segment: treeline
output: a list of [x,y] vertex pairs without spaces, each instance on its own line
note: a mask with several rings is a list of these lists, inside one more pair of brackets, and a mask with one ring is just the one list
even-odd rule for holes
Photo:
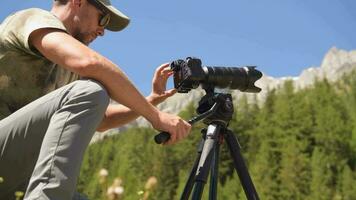
[[[356,200],[356,74],[352,73],[334,84],[324,80],[317,81],[313,87],[296,91],[291,82],[287,82],[282,88],[270,91],[264,104],[259,106],[253,103],[247,103],[247,99],[243,98],[235,104],[235,113],[229,127],[235,132],[238,138],[252,178],[261,200]],[[123,181],[124,192],[121,199],[129,200],[146,199],[168,200],[179,199],[196,155],[197,146],[201,137],[200,131],[205,125],[201,123],[196,125],[188,138],[177,145],[164,147],[153,143],[153,136],[158,133],[148,128],[134,128],[123,133],[106,139],[90,146],[86,153],[83,163],[78,188],[79,192],[87,194],[90,199],[107,199],[106,189],[116,177],[120,177]],[[246,199],[225,144],[221,149],[219,171],[218,199]],[[148,178],[153,176],[158,180],[154,189],[150,188],[149,197],[144,197],[145,185]],[[195,115],[195,108],[192,103],[181,115],[184,119],[188,119]],[[103,168],[107,169],[109,174],[104,182],[99,180],[98,172]],[[208,184],[205,188],[203,199],[207,199]]]

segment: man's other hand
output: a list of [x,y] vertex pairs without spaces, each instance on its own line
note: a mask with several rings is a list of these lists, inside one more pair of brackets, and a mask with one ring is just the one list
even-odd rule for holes
[[168,78],[173,75],[173,71],[169,68],[169,63],[165,63],[165,64],[160,65],[156,70],[152,80],[152,90],[150,95],[149,96],[150,101],[151,99],[152,104],[157,105],[173,95],[178,91],[175,89],[171,89],[167,90],[166,87]]

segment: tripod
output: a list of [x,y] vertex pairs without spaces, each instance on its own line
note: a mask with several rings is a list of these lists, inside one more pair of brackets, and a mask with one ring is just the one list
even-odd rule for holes
[[[207,93],[201,100],[197,109],[198,116],[188,122],[192,124],[203,119],[204,119],[203,123],[209,126],[201,131],[203,136],[198,148],[198,154],[180,199],[183,200],[188,200],[194,186],[194,189],[192,199],[197,200],[201,199],[204,187],[207,181],[210,169],[211,171],[209,194],[209,200],[217,200],[218,168],[220,141],[225,140],[231,155],[233,162],[246,196],[248,200],[259,200],[258,195],[250,176],[240,151],[240,146],[233,132],[227,128],[234,112],[231,94],[214,93],[214,87],[204,87]],[[169,139],[168,132],[163,136],[162,133],[155,137],[158,144]],[[160,142],[158,138],[159,135],[166,137]]]

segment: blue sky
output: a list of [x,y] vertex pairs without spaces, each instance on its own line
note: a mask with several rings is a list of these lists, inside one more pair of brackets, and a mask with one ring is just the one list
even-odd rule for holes
[[[107,32],[105,37],[98,39],[90,46],[120,66],[143,94],[147,95],[150,91],[152,74],[157,66],[162,63],[181,58],[191,56],[200,57],[205,65],[230,66],[257,65],[259,70],[267,74],[275,77],[299,75],[302,70],[311,66],[319,66],[326,52],[333,46],[347,50],[356,49],[356,0],[272,0],[268,1],[256,0],[223,0],[219,1],[205,0],[162,0],[146,1],[124,0],[111,0],[114,5],[131,18],[131,22],[128,28],[119,33]],[[52,1],[36,0],[1,0],[0,15],[1,22],[9,14],[15,11],[31,7],[50,9]]]

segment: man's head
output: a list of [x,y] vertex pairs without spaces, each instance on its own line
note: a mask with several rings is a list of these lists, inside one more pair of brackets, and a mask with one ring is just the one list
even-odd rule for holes
[[129,18],[112,6],[109,0],[55,0],[52,11],[55,14],[61,19],[66,26],[72,36],[87,45],[99,36],[104,36],[104,28],[112,31],[119,31],[123,29],[127,26],[129,22]]

